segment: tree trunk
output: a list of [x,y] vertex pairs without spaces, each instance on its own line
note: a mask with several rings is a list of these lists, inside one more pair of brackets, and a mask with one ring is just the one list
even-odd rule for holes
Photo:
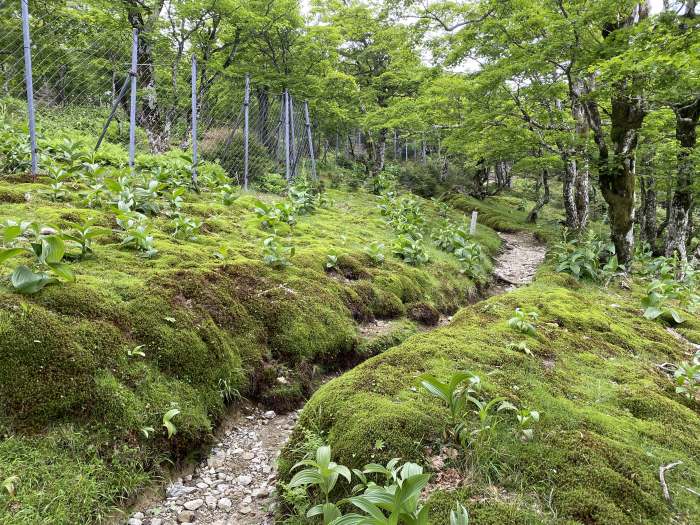
[[577,170],[576,187],[575,193],[576,197],[576,207],[578,215],[578,222],[580,230],[586,229],[587,227],[590,215],[590,178],[589,167],[587,163],[585,163]]
[[683,261],[688,259],[686,249],[688,241],[689,217],[693,202],[692,187],[695,168],[692,157],[692,152],[695,147],[697,138],[696,128],[700,114],[700,97],[692,103],[674,107],[676,118],[676,137],[681,148],[678,157],[678,163],[676,183],[671,203],[666,237],[665,252],[666,256],[670,256],[677,252]]
[[562,155],[565,166],[565,170],[563,180],[563,200],[566,217],[566,224],[567,228],[577,231],[581,229],[578,212],[576,194],[578,173],[576,159],[566,154]]
[[386,129],[381,129],[379,133],[378,141],[374,149],[373,168],[374,173],[378,173],[382,171],[385,165],[386,149],[388,130]]
[[[643,99],[638,95],[629,92],[626,79],[612,86],[610,124],[610,134],[611,148],[609,148],[604,135],[599,106],[592,96],[594,77],[590,77],[581,82],[581,106],[584,110],[598,150],[597,164],[601,191],[607,204],[610,223],[611,237],[616,249],[617,258],[621,265],[626,265],[632,262],[634,251],[635,158],[639,131],[646,115]],[[602,35],[605,40],[618,30],[633,26],[648,17],[650,4],[645,1],[636,4],[628,18],[605,24],[602,30]]]
[[257,86],[255,92],[258,103],[258,136],[261,143],[263,145],[270,149],[274,146],[273,141],[270,136],[270,129],[268,125],[269,115],[269,90],[267,86]]
[[572,152],[567,153],[568,158],[564,158],[566,170],[565,176],[564,197],[568,226],[576,230],[584,230],[587,226],[589,218],[590,199],[589,168],[587,160],[586,144],[590,127],[587,121],[585,109],[581,99],[586,87],[583,79],[572,77],[569,73],[568,77],[569,91],[571,102],[571,113],[575,123],[575,145]]
[[443,157],[443,161],[440,173],[440,180],[441,182],[445,182],[448,178],[449,174],[449,161],[447,156]]
[[657,236],[658,232],[656,212],[657,204],[655,177],[650,173],[640,178],[641,200],[641,204],[639,212],[640,234],[641,240],[649,245],[653,251],[655,249]]
[[146,132],[149,141],[149,145],[152,153],[161,153],[167,150],[169,146],[169,130],[164,126],[163,119],[158,103],[156,89],[155,70],[153,58],[153,44],[151,40],[154,30],[165,0],[157,0],[153,8],[147,11],[149,16],[144,20],[141,2],[134,0],[127,0],[128,12],[128,18],[132,28],[137,29],[139,33],[137,52],[138,65],[137,70],[137,76],[139,87],[143,95],[141,103],[137,110],[137,122]]
[[[543,168],[538,186],[538,199],[535,205],[528,215],[526,219],[528,223],[535,223],[538,219],[540,210],[550,201],[550,191],[548,177],[548,170]],[[541,184],[544,191],[540,196],[539,192]]]
[[489,172],[490,168],[486,166],[484,161],[480,160],[477,164],[477,167],[474,175],[472,196],[480,200],[486,199],[487,191],[486,187],[488,183]]
[[[634,249],[635,156],[639,130],[646,114],[641,98],[624,95],[624,86],[619,86],[619,91],[612,99],[611,128],[610,136],[613,150],[612,158],[604,135],[602,121],[597,103],[590,97],[586,97],[585,106],[587,116],[599,153],[597,161],[600,188],[608,207],[612,240],[615,246],[618,259],[623,265],[632,261]],[[589,84],[586,89],[589,94],[592,87]]]

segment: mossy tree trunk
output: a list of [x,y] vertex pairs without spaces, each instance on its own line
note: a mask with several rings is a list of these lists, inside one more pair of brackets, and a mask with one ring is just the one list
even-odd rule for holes
[[[548,169],[543,169],[540,176],[537,187],[538,199],[535,205],[528,215],[526,219],[528,223],[536,223],[538,219],[540,211],[545,205],[549,203],[551,197],[548,176],[549,178]],[[542,194],[540,194],[540,187],[544,190]]]
[[670,256],[677,252],[683,261],[687,259],[687,246],[689,234],[689,219],[693,201],[692,187],[694,179],[695,167],[692,154],[697,142],[696,126],[700,117],[700,97],[688,104],[674,106],[676,118],[676,137],[680,146],[676,181],[673,196],[670,205],[665,248],[666,255]]
[[[611,102],[612,111],[610,117],[611,129],[610,133],[611,149],[603,132],[603,126],[598,104],[589,96],[585,103],[586,114],[593,133],[598,152],[597,164],[601,191],[607,204],[610,223],[611,237],[616,249],[617,257],[621,264],[626,264],[632,261],[634,250],[634,238],[636,149],[638,141],[638,134],[646,114],[643,100],[640,96],[627,95],[624,84],[619,84],[615,89]],[[587,90],[590,94],[592,85]]]

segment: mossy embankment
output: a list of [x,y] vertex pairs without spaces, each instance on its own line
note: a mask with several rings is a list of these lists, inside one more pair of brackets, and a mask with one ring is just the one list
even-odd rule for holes
[[[337,369],[385,349],[414,331],[408,321],[397,322],[399,329],[374,342],[359,335],[358,324],[375,319],[403,319],[417,306],[450,314],[478,295],[478,284],[461,275],[457,259],[430,247],[431,263],[420,267],[409,266],[389,254],[395,235],[377,210],[378,198],[367,193],[330,190],[325,194],[333,203],[299,219],[295,228],[281,227],[278,235],[297,249],[290,266],[279,271],[262,263],[261,242],[270,233],[261,228],[253,212],[256,197],[274,203],[280,196],[247,193],[226,207],[212,193],[187,193],[181,211],[204,222],[196,240],[173,239],[170,219],[160,214],[151,219],[158,256],[150,260],[121,245],[117,234],[96,240],[93,257],[71,263],[77,282],[49,286],[36,295],[24,296],[0,287],[0,481],[16,476],[14,497],[0,496],[0,523],[14,524],[98,522],[154,478],[164,460],[181,459],[207,441],[228,404],[241,396],[260,399],[274,407],[292,407],[309,394],[313,380],[325,370]],[[16,178],[0,182],[0,220],[30,220],[66,231],[89,218],[104,228],[115,229],[113,211],[85,208],[76,185],[59,203],[51,200],[45,178],[31,184]],[[476,237],[491,255],[501,243],[494,231],[481,226]],[[386,261],[377,265],[363,250],[373,240],[385,245]],[[173,420],[178,432],[169,440],[163,428],[163,415],[174,406],[181,411]],[[429,227],[438,221],[438,211],[430,201],[422,201]],[[328,254],[338,254],[338,266],[330,272],[325,266]],[[10,273],[14,260],[0,266],[4,277]],[[452,219],[463,223],[462,213],[453,212]]]
[[[541,268],[533,284],[461,309],[449,326],[415,336],[323,386],[307,404],[282,458],[282,476],[307,448],[305,441],[330,443],[335,461],[353,467],[397,457],[435,467],[430,458],[442,454],[447,466],[431,469],[437,485],[428,500],[432,524],[447,524],[449,512],[458,502],[466,506],[476,525],[536,523],[585,524],[697,523],[700,518],[700,500],[695,493],[700,483],[700,412],[697,405],[675,392],[672,378],[656,365],[688,360],[689,346],[669,333],[663,324],[643,318],[640,300],[643,291],[634,284],[630,290],[615,283],[605,288],[558,274],[547,264]],[[447,409],[417,386],[418,375],[428,372],[445,381],[453,372],[466,370],[481,375],[485,400],[502,396],[517,406],[539,411],[542,415],[532,440],[524,442],[518,437],[515,415],[505,415],[486,441],[455,456],[442,449],[448,421]],[[534,337],[512,330],[508,323],[516,308],[539,313]],[[658,467],[677,461],[683,463],[665,475],[674,505],[663,499]],[[690,316],[681,331],[693,340],[700,318]],[[532,356],[516,346],[524,340]]]

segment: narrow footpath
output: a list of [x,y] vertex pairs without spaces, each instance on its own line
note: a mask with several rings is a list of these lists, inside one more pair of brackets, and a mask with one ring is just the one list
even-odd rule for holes
[[[276,461],[293,428],[298,416],[297,411],[282,415],[250,404],[241,407],[225,421],[218,434],[218,440],[207,459],[196,466],[191,474],[181,475],[166,486],[165,493],[152,498],[144,498],[137,507],[141,510],[132,514],[126,523],[130,525],[174,525],[182,523],[193,523],[205,525],[272,525],[275,507]],[[502,233],[503,249],[495,261],[494,270],[495,283],[486,295],[498,295],[531,282],[537,269],[545,258],[545,246],[528,233]]]

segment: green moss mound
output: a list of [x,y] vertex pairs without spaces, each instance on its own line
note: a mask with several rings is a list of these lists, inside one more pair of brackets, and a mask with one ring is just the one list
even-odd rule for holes
[[[306,429],[314,429],[328,440],[337,461],[357,468],[370,460],[382,462],[394,457],[428,464],[427,455],[439,452],[447,422],[447,410],[416,385],[416,378],[425,371],[444,379],[459,369],[481,374],[486,398],[502,396],[518,406],[539,410],[543,416],[532,441],[524,442],[517,438],[515,416],[505,416],[486,443],[467,450],[458,464],[467,480],[464,489],[433,492],[428,503],[434,511],[430,523],[448,523],[449,510],[457,501],[468,507],[474,523],[662,524],[670,522],[693,523],[700,518],[700,500],[686,489],[700,484],[700,409],[675,393],[671,379],[655,365],[684,360],[687,349],[658,323],[643,319],[637,297],[625,290],[578,283],[572,287],[569,278],[544,267],[534,285],[461,309],[450,325],[430,333],[413,336],[403,344],[369,360],[321,388],[307,404],[291,442],[283,456],[284,469],[297,459],[293,451],[302,449]],[[506,324],[516,307],[540,313],[535,337],[521,334]],[[680,460],[684,463],[666,476],[674,504],[671,508],[663,498],[658,476],[659,466]],[[514,346],[525,340],[532,356]]]

